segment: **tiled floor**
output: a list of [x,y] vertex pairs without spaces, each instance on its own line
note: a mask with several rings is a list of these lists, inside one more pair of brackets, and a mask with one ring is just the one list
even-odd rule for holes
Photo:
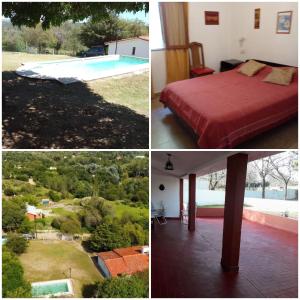
[[[178,122],[178,120],[168,108],[164,108],[162,104],[159,102],[157,97],[152,100],[152,118],[151,122],[152,130],[151,132],[152,136],[152,148],[157,149],[165,148],[176,149],[187,149],[198,148],[197,146],[195,137]],[[240,145],[235,148],[244,149],[294,149],[298,148],[298,119],[294,119],[280,126],[258,136]]]
[[298,270],[297,255],[297,235],[243,220],[242,237],[240,259],[240,269],[238,273],[229,273],[223,272],[220,265],[222,242],[222,235],[223,219],[197,219],[195,233],[189,233],[186,226],[175,220],[168,221],[167,225],[157,226],[152,234],[152,297],[191,297],[206,298],[213,297],[217,298],[222,297],[297,297]]

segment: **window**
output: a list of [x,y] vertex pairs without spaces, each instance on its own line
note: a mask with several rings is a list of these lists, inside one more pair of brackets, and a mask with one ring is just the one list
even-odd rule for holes
[[160,49],[165,47],[162,34],[161,21],[159,9],[159,2],[155,1],[151,2],[150,25],[151,23],[150,34],[151,46],[151,50]]

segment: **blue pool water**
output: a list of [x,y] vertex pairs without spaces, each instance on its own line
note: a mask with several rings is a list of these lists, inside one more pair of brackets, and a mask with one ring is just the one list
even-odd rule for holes
[[57,283],[46,283],[42,285],[40,285],[32,286],[32,295],[33,297],[37,297],[49,295],[54,295],[60,293],[64,293],[69,292],[67,282],[61,282]]
[[122,68],[125,68],[131,66],[149,63],[148,59],[146,59],[131,57],[121,56],[118,60],[100,61],[88,61],[88,60],[84,63],[86,67],[92,70],[100,70],[98,69],[107,70]]
[[104,55],[99,57],[95,57],[90,59],[76,60],[77,61],[72,60],[68,61],[66,60],[59,62],[43,62],[34,68],[36,69],[40,69],[45,67],[45,65],[54,66],[57,68],[84,68],[85,71],[91,71],[93,72],[102,70],[101,71],[121,69],[125,68],[149,63],[149,59],[140,58],[125,56],[121,56],[117,59],[105,60],[106,58]]

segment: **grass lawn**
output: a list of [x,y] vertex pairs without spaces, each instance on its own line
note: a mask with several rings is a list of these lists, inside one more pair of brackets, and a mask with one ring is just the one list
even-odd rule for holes
[[80,245],[76,242],[58,241],[30,241],[29,247],[26,253],[21,255],[20,259],[25,272],[25,278],[31,282],[52,280],[68,278],[69,274],[69,268],[72,268],[72,277],[75,293],[75,297],[82,297],[81,289],[83,285],[94,283],[95,281],[99,281],[103,278],[88,255],[82,250]]
[[[134,215],[149,217],[148,216],[148,212],[149,212],[148,208],[142,207],[134,207],[124,204],[119,201],[111,201],[103,199],[104,200],[110,205],[112,206],[115,212],[116,217],[121,218],[124,212],[127,212]],[[78,202],[76,205],[75,200],[64,200],[57,202],[59,204],[63,203],[65,205],[71,205],[73,201],[73,205],[72,206],[74,211],[70,211],[65,207],[50,208],[55,215],[60,216],[76,216],[76,215],[75,211],[79,212],[78,211],[83,208],[81,207]]]
[[116,216],[120,218],[123,214],[124,212],[128,212],[129,214],[141,216],[148,218],[149,214],[149,209],[144,207],[134,207],[120,203],[120,201],[109,201],[110,204],[114,207]]
[[3,192],[6,188],[11,187],[13,187],[14,191],[19,195],[30,195],[35,198],[40,200],[44,198],[49,198],[48,194],[50,190],[46,188],[40,186],[32,185],[27,182],[14,179],[4,179],[2,183],[3,183]]
[[148,148],[148,129],[149,99],[148,90],[149,78],[148,73],[126,76],[102,79],[86,82],[81,82],[65,85],[55,81],[30,79],[17,76],[14,71],[24,62],[66,59],[71,57],[60,55],[44,55],[4,52],[3,57],[3,141],[5,148],[118,148],[140,148]]

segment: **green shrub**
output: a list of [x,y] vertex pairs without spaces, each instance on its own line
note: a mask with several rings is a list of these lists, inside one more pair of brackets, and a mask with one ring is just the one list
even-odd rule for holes
[[16,234],[12,234],[8,235],[5,245],[9,250],[18,255],[19,255],[25,252],[28,246],[28,242],[25,238],[20,235]]

